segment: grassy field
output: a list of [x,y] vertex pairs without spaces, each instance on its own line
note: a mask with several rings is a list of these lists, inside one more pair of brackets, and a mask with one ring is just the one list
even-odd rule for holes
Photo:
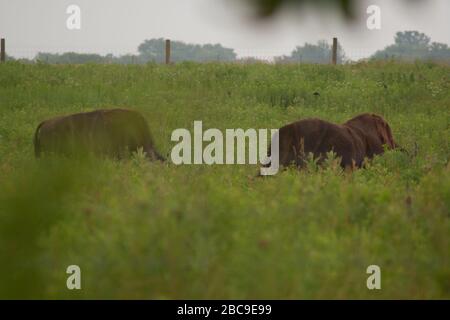
[[[109,65],[53,66],[44,64],[28,65],[9,63],[0,65],[0,298],[131,298],[154,299],[191,298],[284,298],[288,299],[343,298],[450,298],[450,129],[450,68],[427,63],[399,64],[391,62],[382,64],[358,64],[345,66],[202,64],[129,66]],[[318,117],[335,122],[342,122],[359,113],[368,111],[382,114],[391,125],[395,139],[415,157],[393,150],[374,159],[366,169],[343,173],[333,162],[322,168],[311,166],[301,173],[291,168],[272,177],[256,179],[257,165],[181,165],[148,163],[138,154],[125,161],[101,159],[72,160],[60,158],[34,159],[33,134],[39,122],[52,116],[109,107],[125,107],[142,111],[150,126],[158,149],[167,156],[175,144],[169,140],[175,128],[193,128],[193,120],[203,120],[203,128],[277,128],[289,122],[306,117]],[[79,264],[82,274],[82,290],[69,291],[66,287],[66,267]],[[381,268],[381,290],[368,290],[366,268],[373,263]]]

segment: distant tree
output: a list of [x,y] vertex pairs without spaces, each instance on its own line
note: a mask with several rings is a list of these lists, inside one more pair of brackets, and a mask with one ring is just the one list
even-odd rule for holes
[[406,31],[402,32],[397,32],[394,38],[395,40],[395,44],[399,45],[400,46],[409,46],[421,48],[427,47],[430,42],[431,38],[426,35],[417,31]]
[[430,60],[450,60],[450,49],[448,45],[443,43],[433,42],[429,47],[429,53],[428,55]]
[[70,52],[60,54],[58,53],[47,53],[39,52],[36,56],[34,60],[44,62],[55,64],[72,64],[95,63],[105,63],[105,57],[97,54],[89,54]]
[[[298,46],[291,52],[290,56],[284,56],[275,58],[275,61],[280,63],[287,62],[315,63],[318,64],[328,64],[331,62],[332,48],[325,40],[320,40],[315,44],[305,43],[304,46]],[[344,62],[345,58],[345,54],[343,49],[338,43],[337,62],[340,63]]]
[[164,39],[160,38],[158,39],[154,39],[146,40],[138,46],[138,51],[141,57],[145,60],[156,62],[163,62],[164,60],[165,48],[165,44]]
[[397,32],[394,39],[394,44],[386,47],[385,49],[377,51],[372,57],[374,59],[395,59],[406,60],[429,59],[435,60],[438,59],[448,58],[450,53],[448,46],[445,44],[434,42],[430,44],[431,39],[426,35],[417,31],[404,31],[402,32]]
[[5,54],[5,61],[15,61],[16,59],[12,56],[11,56],[6,53]]
[[[118,56],[110,54],[104,56],[97,54],[91,54],[70,52],[62,53],[52,53],[40,52],[36,55],[34,60],[54,64],[72,64],[95,63],[141,64],[151,62],[156,62],[161,63],[165,61],[165,40],[163,38],[146,40],[138,46],[139,55],[129,54]],[[237,58],[234,49],[225,48],[218,44],[208,44],[202,45],[188,44],[178,41],[171,42],[171,61],[195,61],[199,62],[206,61],[233,61]]]
[[[199,62],[210,61],[232,61],[236,59],[236,54],[233,49],[223,47],[219,44],[214,45],[210,44],[201,45],[195,44],[189,44],[179,41],[171,41],[171,60],[175,62],[180,61],[195,61]],[[165,59],[165,40],[161,38],[155,39],[146,40],[138,46],[138,50],[140,60],[144,61],[163,62]]]
[[244,64],[249,64],[264,63],[268,63],[268,61],[266,60],[260,59],[256,57],[252,57],[250,56],[248,57],[243,57],[236,60],[236,62]]

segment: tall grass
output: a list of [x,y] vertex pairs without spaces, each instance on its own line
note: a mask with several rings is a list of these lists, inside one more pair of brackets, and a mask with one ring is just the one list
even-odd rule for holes
[[[431,64],[370,63],[344,66],[203,64],[185,63],[172,66],[155,65],[59,65],[5,63],[0,69],[0,298],[150,298],[154,299],[187,298],[450,298],[450,193],[449,152],[450,68]],[[141,111],[148,121],[158,149],[166,156],[174,145],[170,140],[171,132],[178,127],[192,129],[194,120],[203,120],[203,128],[276,128],[303,117],[317,117],[336,122],[342,122],[358,113],[368,111],[382,114],[391,124],[395,139],[415,157],[392,151],[374,159],[366,169],[345,173],[331,161],[322,169],[310,164],[305,171],[286,170],[273,177],[254,179],[257,167],[249,165],[233,166],[185,165],[149,163],[138,154],[127,160],[46,158],[34,160],[32,141],[35,128],[40,121],[52,116],[109,107],[126,107]],[[66,289],[66,267],[73,264],[79,265],[82,272],[82,291]],[[366,268],[372,264],[380,265],[382,274],[382,290],[368,290]]]

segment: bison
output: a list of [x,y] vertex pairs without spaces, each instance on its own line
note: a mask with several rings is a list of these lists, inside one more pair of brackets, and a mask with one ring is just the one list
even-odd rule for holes
[[80,113],[57,117],[41,122],[36,130],[34,140],[35,156],[40,157],[42,153],[54,153],[66,155],[73,155],[87,153],[118,158],[122,158],[131,152],[136,151],[141,148],[150,160],[165,160],[155,149],[153,141],[147,124],[143,116],[136,111],[123,109],[103,109],[90,112]]
[[384,152],[384,146],[386,145],[388,149],[394,149],[398,147],[393,138],[390,126],[381,116],[371,113],[365,113],[357,116],[342,124],[335,124],[319,119],[305,119],[286,125],[279,130],[279,164],[283,166],[294,164],[299,167],[303,167],[305,163],[305,158],[310,152],[319,163],[325,159],[327,152],[333,151],[337,156],[341,158],[341,166],[344,168],[362,167],[365,158],[373,158],[373,156]]

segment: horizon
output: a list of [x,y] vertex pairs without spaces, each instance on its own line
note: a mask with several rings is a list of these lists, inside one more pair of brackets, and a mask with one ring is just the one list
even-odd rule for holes
[[[37,3],[27,0],[18,0],[12,3],[0,0],[0,36],[6,38],[6,46],[8,55],[18,58],[33,58],[38,52],[55,53],[74,52],[79,53],[112,54],[116,56],[137,53],[137,46],[145,40],[161,38],[193,44],[214,44],[219,43],[224,47],[234,49],[238,58],[254,57],[261,59],[269,59],[283,55],[289,55],[295,47],[325,39],[330,44],[332,37],[337,37],[348,58],[354,60],[365,58],[393,43],[395,33],[399,31],[416,30],[429,36],[433,41],[450,44],[450,21],[445,13],[450,11],[450,2],[443,0],[429,0],[411,5],[411,1],[361,1],[356,4],[357,20],[350,22],[345,20],[337,14],[328,10],[321,11],[307,6],[300,11],[286,8],[272,19],[261,21],[252,18],[246,7],[224,1],[188,0],[181,3],[174,0],[164,1],[146,1],[140,0],[108,2],[104,0],[89,1],[85,0],[64,1],[44,0]],[[366,26],[367,6],[374,4],[381,8],[381,30],[368,30]],[[70,4],[77,4],[81,10],[81,30],[67,30],[66,21],[69,16],[65,11]]]
[[[224,48],[231,49],[235,52],[236,56],[236,60],[245,59],[255,59],[263,61],[274,62],[275,59],[284,56],[290,55],[293,51],[279,55],[268,55],[264,56],[260,55],[240,55],[235,48],[226,47],[219,43],[194,43],[186,42],[182,40],[172,39],[168,39],[172,42],[180,42],[189,45],[220,45]],[[84,54],[88,54],[99,55],[103,57],[110,55],[112,55],[117,58],[128,55],[138,56],[139,53],[136,49],[136,52],[119,54],[115,55],[114,53],[110,52],[102,54],[103,53],[93,52],[65,51],[61,52],[41,51],[30,57],[20,57],[9,54],[8,55],[13,58],[18,59],[25,59],[34,60],[39,53],[44,54],[60,54],[60,55],[69,53]],[[363,57],[359,56],[352,58],[352,56],[347,53],[346,48],[342,46],[344,53],[346,61],[355,61],[367,59],[372,57],[377,51],[385,49],[389,44],[382,48],[375,49],[371,54]],[[301,44],[297,44],[292,50],[293,50],[297,47],[301,47],[307,44],[311,44],[316,45],[320,41],[325,41],[330,45],[332,41],[325,39],[320,39],[315,42],[306,42]],[[153,38],[142,40],[136,47],[136,48],[142,43],[146,41],[154,39],[158,40],[161,39],[166,40],[163,38]],[[421,32],[420,30],[400,30],[396,32],[415,31]],[[395,42],[393,37],[392,44]],[[431,38],[431,42],[435,41]],[[449,45],[448,42],[444,44]]]

